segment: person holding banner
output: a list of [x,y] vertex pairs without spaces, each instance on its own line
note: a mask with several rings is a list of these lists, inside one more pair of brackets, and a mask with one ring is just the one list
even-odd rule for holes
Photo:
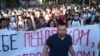
[[3,18],[0,18],[0,29],[7,29],[7,19]]
[[[53,56],[68,56],[68,53],[69,51],[72,56],[75,56],[75,54],[72,44],[72,39],[70,35],[66,34],[66,24],[62,22],[63,23],[59,23],[57,27],[57,33],[51,36],[46,40],[46,44],[44,45],[43,52],[42,56],[48,56],[46,55]],[[49,53],[48,55],[48,51],[49,49]]]

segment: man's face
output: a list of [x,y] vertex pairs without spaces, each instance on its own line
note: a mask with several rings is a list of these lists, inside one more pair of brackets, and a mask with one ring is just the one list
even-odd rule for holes
[[66,33],[66,26],[64,25],[59,25],[57,29],[58,36],[60,37],[64,37]]

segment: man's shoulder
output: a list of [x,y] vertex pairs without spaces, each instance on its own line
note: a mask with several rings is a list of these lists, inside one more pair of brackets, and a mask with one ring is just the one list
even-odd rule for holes
[[48,41],[54,41],[56,36],[56,34],[52,34],[54,35],[49,36],[47,40]]
[[57,33],[53,34],[50,36],[57,36]]
[[57,37],[57,33],[56,33],[54,34],[53,34],[50,36],[48,37],[52,38]]
[[66,37],[71,38],[71,35],[67,34],[66,33]]

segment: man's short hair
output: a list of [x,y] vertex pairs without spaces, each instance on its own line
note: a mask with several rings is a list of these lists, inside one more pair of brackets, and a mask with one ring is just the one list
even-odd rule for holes
[[66,27],[66,23],[62,22],[60,22],[59,21],[58,26],[60,25],[61,26],[65,25]]

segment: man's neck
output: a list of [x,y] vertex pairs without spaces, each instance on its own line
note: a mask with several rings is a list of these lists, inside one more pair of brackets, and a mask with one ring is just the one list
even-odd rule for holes
[[62,37],[58,35],[58,37],[62,40],[64,40],[65,36]]

